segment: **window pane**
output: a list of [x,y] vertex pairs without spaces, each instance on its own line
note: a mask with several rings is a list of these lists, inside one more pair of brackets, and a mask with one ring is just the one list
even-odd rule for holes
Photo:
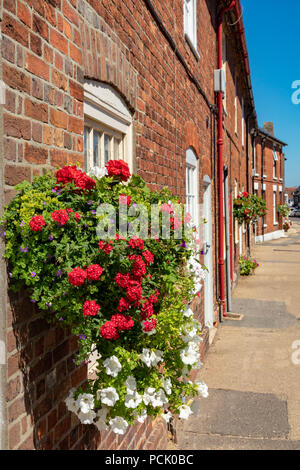
[[99,132],[94,130],[93,135],[93,166],[100,166],[99,149],[100,151],[100,134]]
[[122,141],[118,140],[120,139],[114,138],[114,158],[115,160],[119,160],[120,158],[120,142]]
[[111,153],[110,144],[111,139],[109,135],[105,134],[104,135],[104,154],[105,164],[111,159],[110,154]]

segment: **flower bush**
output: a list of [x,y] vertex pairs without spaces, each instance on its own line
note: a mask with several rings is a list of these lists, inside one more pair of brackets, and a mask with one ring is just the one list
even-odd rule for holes
[[[161,415],[167,422],[174,413],[184,420],[192,413],[198,413],[197,403],[192,399],[198,395],[206,397],[208,393],[205,383],[193,383],[189,379],[191,370],[201,368],[199,349],[202,330],[188,306],[205,274],[205,269],[198,260],[195,228],[186,226],[181,240],[174,239],[174,231],[183,225],[185,218],[175,214],[174,205],[179,201],[165,188],[159,192],[151,192],[138,175],[131,176],[127,164],[121,161],[109,162],[101,177],[90,177],[74,165],[59,169],[55,176],[48,174],[35,178],[33,183],[24,182],[16,187],[19,192],[6,209],[3,224],[11,288],[16,291],[25,285],[32,301],[36,303],[49,323],[69,327],[78,338],[79,350],[76,362],[88,361],[92,353],[98,356],[96,378],[87,380],[84,386],[72,391],[66,401],[69,410],[74,411],[83,424],[95,424],[99,430],[111,429],[118,434],[124,434],[128,426],[136,421],[143,422],[147,416],[154,417]],[[116,232],[108,227],[106,237],[99,240],[97,233],[99,223],[103,223],[103,214],[99,214],[99,208],[108,203],[112,204],[121,220],[126,210],[128,231],[134,225],[136,217],[127,211],[141,204],[149,213],[152,205],[159,206],[161,229],[165,215],[170,223],[170,239],[159,238],[158,234],[153,237],[123,236],[118,223]]]
[[241,256],[239,259],[240,269],[240,274],[243,276],[248,276],[254,273],[254,272],[259,266],[259,264],[256,259],[252,259],[249,257],[245,256]]
[[291,212],[291,211],[290,207],[286,204],[282,204],[284,205],[278,205],[277,210],[280,215],[284,218],[288,218]]
[[233,208],[234,216],[238,221],[240,225],[244,223],[249,224],[256,221],[260,217],[264,217],[266,214],[266,201],[262,198],[253,194],[249,194],[248,192],[242,192],[234,201]]
[[286,217],[283,221],[283,230],[286,232],[288,232],[292,226],[292,221],[287,218]]

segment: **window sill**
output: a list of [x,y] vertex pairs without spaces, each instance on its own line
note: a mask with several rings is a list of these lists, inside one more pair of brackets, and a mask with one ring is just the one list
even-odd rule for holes
[[197,50],[197,49],[190,38],[186,32],[185,34],[185,38],[196,59],[199,60],[200,60],[200,56]]
[[265,175],[263,175],[263,178],[266,179],[268,177]]
[[272,179],[277,181],[277,178],[276,177],[272,177],[274,178]]
[[278,226],[279,224],[280,223],[277,222],[273,223],[273,226]]
[[266,224],[265,223],[263,227],[266,228],[269,226]]

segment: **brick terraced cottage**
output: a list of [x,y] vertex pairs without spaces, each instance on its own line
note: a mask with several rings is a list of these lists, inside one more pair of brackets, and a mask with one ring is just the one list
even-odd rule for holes
[[275,137],[273,123],[265,123],[263,129],[257,129],[255,137],[254,155],[253,162],[253,187],[254,193],[264,198],[267,204],[267,212],[265,217],[258,222],[255,227],[255,236],[256,242],[263,242],[282,237],[284,232],[282,228],[282,218],[277,209],[279,205],[285,204],[285,175],[284,171],[285,167],[285,157],[283,150],[286,144]]
[[[239,275],[238,257],[248,252],[254,240],[252,232],[232,221],[232,200],[241,191],[251,191],[252,150],[251,129],[257,127],[246,42],[240,3],[210,0],[2,0],[0,12],[1,24],[1,77],[5,85],[5,102],[0,111],[1,127],[1,206],[15,195],[13,186],[25,179],[30,180],[45,170],[78,163],[87,170],[93,166],[103,167],[109,159],[125,159],[132,171],[140,174],[153,190],[166,186],[188,203],[189,209],[196,217],[206,216],[202,261],[209,267],[209,273],[191,308],[205,326],[204,356],[209,345],[210,333],[230,304],[231,290]],[[75,367],[73,360],[78,341],[67,331],[49,327],[24,292],[14,295],[7,293],[7,275],[4,263],[1,268],[1,311],[0,442],[3,449],[143,449],[166,448],[167,430],[161,421],[145,421],[118,438],[111,432],[98,432],[94,426],[84,426],[67,411],[64,401],[70,389],[84,382],[89,372],[85,366]],[[268,136],[269,140],[281,148],[280,142]]]

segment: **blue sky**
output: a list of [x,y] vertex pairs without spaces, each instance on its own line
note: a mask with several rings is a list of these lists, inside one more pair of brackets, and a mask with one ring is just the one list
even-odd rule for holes
[[287,160],[286,165],[286,186],[300,186],[300,104],[296,105],[292,103],[292,94],[296,91],[292,89],[292,82],[300,79],[300,37],[299,32],[300,4],[299,0],[289,0],[285,2],[278,0],[242,0],[243,14],[250,60],[251,77],[259,125],[261,128],[264,121],[274,121],[275,136],[289,145],[285,150]]

